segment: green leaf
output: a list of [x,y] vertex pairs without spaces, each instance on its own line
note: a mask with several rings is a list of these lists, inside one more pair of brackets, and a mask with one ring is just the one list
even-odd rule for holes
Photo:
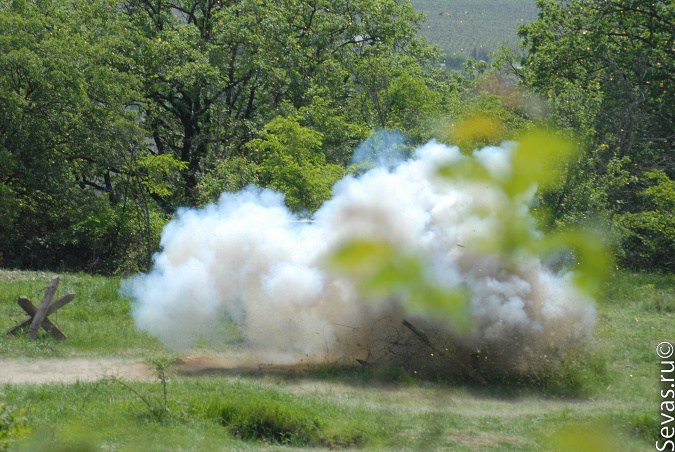
[[542,239],[531,242],[529,249],[540,255],[545,255],[553,252],[569,250],[574,252],[576,262],[572,269],[575,285],[591,297],[599,296],[602,285],[609,278],[613,265],[614,259],[604,237],[598,232],[590,230],[568,229],[553,233],[551,233]]
[[508,194],[513,197],[529,190],[535,185],[542,191],[547,191],[562,181],[561,177],[566,166],[578,153],[578,148],[571,142],[559,134],[552,131],[540,130],[534,130],[523,134],[517,141],[517,146],[514,151],[512,162],[512,179],[506,183],[504,187]]
[[352,277],[365,296],[376,299],[391,298],[399,298],[409,312],[429,315],[447,320],[458,328],[467,328],[470,324],[468,305],[468,292],[463,287],[447,287],[430,277],[425,267],[424,257],[414,253],[404,253],[395,246],[385,241],[373,240],[354,240],[346,243],[337,249],[327,260],[327,268]]

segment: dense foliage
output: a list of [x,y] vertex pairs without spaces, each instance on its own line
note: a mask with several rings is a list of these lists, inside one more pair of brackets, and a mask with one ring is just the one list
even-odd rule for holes
[[[439,67],[440,53],[419,34],[424,19],[407,0],[229,0],[122,0],[0,0],[0,267],[71,269],[110,273],[148,268],[162,227],[178,206],[197,206],[213,201],[224,191],[236,191],[252,183],[283,191],[290,209],[302,214],[315,210],[329,196],[332,183],[350,170],[351,156],[358,143],[378,129],[399,129],[412,145],[435,137],[447,141],[461,139],[448,124],[484,113],[502,126],[467,145],[480,145],[508,138],[542,118],[513,86],[513,78],[483,64],[469,64],[465,73],[447,72]],[[577,223],[599,215],[616,231],[625,266],[673,269],[673,259],[673,58],[673,6],[668,2],[539,1],[540,18],[521,30],[526,52],[522,65],[514,65],[525,90],[543,95],[551,109],[550,120],[578,136],[586,151],[562,187],[545,198],[555,224]]]
[[527,53],[522,62],[521,78],[524,84],[547,98],[552,108],[552,118],[558,126],[568,128],[578,136],[587,152],[570,173],[566,185],[546,201],[560,224],[586,221],[588,217],[604,218],[607,228],[612,229],[620,245],[618,254],[625,266],[637,268],[675,269],[675,190],[675,156],[673,152],[675,115],[675,60],[672,55],[675,44],[675,4],[669,1],[605,0],[538,1],[540,18],[520,30]]
[[[148,267],[162,224],[177,207],[213,201],[223,189],[234,190],[255,182],[287,192],[290,207],[297,210],[314,209],[329,195],[330,183],[341,175],[350,160],[351,149],[374,127],[403,127],[432,91],[423,68],[429,66],[436,54],[415,32],[422,17],[406,2],[393,0],[237,1],[182,0],[170,2],[97,0],[93,1],[3,0],[0,4],[0,212],[0,266],[65,268],[112,272]],[[416,84],[410,94],[403,88],[409,79]]]
[[2,402],[0,402],[0,451],[4,451],[9,450],[10,445],[23,437],[27,436],[30,432],[27,422],[26,409],[17,410],[7,406]]

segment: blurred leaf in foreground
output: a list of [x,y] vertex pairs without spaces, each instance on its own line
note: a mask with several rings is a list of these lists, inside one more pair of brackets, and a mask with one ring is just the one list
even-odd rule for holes
[[[522,271],[522,263],[535,258],[542,259],[556,253],[570,253],[574,259],[574,265],[567,269],[576,287],[590,296],[596,296],[602,281],[608,275],[612,259],[602,240],[590,231],[579,229],[545,232],[539,229],[530,207],[536,200],[534,192],[550,190],[562,181],[567,168],[577,156],[579,148],[558,132],[536,128],[520,135],[517,142],[467,156],[466,146],[472,146],[488,138],[492,139],[502,133],[502,126],[496,118],[476,115],[461,121],[451,127],[451,135],[460,141],[459,145],[465,156],[454,159],[438,168],[438,174],[454,184],[459,192],[466,186],[470,205],[467,218],[485,228],[485,232],[474,236],[471,243],[463,242],[463,246],[477,257],[484,256],[496,259],[505,271],[516,274]],[[450,285],[433,277],[429,271],[430,264],[422,252],[404,251],[394,243],[378,240],[355,240],[342,245],[329,259],[328,266],[353,278],[365,296],[372,298],[399,297],[408,310],[422,314],[442,315],[459,326],[469,326],[469,295],[464,287]]]
[[356,280],[365,296],[372,298],[383,298],[391,296],[400,297],[410,312],[416,312],[422,314],[435,314],[451,319],[456,328],[465,328],[469,326],[468,294],[462,287],[447,287],[434,280],[426,269],[423,257],[417,254],[406,253],[386,241],[374,240],[353,240],[338,248],[329,259],[328,264],[329,268],[351,276]]

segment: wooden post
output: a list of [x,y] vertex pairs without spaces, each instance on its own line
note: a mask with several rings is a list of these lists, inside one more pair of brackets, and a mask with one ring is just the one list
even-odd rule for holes
[[55,276],[51,281],[43,299],[34,317],[29,329],[29,336],[31,339],[35,339],[40,328],[46,316],[53,297],[59,285],[59,277]]

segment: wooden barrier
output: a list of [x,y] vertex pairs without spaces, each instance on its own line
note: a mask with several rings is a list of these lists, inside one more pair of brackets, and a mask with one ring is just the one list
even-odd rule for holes
[[52,314],[74,299],[75,294],[71,292],[64,295],[52,302],[59,284],[59,277],[55,276],[50,282],[43,299],[37,309],[27,297],[22,296],[16,301],[19,305],[29,316],[29,318],[19,323],[13,327],[6,331],[7,334],[15,334],[28,328],[28,334],[30,338],[35,339],[40,329],[43,328],[49,333],[59,340],[65,340],[66,336],[55,324],[48,319],[48,316]]

